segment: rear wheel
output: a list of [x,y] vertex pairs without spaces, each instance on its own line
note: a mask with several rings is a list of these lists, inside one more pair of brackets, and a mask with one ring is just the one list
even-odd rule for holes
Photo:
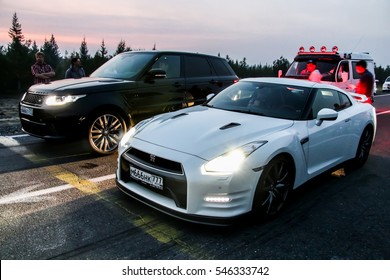
[[357,149],[355,157],[352,161],[352,166],[358,168],[363,166],[366,162],[368,158],[372,144],[373,138],[373,131],[370,127],[366,127],[361,136]]
[[126,124],[122,117],[118,114],[113,112],[105,112],[96,115],[92,120],[88,128],[88,139],[89,145],[93,151],[99,154],[105,155],[112,154],[116,150],[123,135],[126,131]]
[[295,172],[295,168],[289,158],[283,155],[279,155],[270,161],[266,167],[265,167],[257,185],[253,203],[253,209],[255,214],[259,214],[265,218],[271,218],[277,215],[282,209],[286,202],[294,184]]

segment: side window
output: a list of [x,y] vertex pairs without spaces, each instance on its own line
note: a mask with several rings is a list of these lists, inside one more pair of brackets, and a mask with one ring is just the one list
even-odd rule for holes
[[345,81],[349,80],[350,76],[349,69],[349,65],[348,61],[345,61],[341,62],[338,70],[337,77],[337,81],[342,82],[342,81],[346,82]]
[[151,69],[161,69],[165,71],[166,73],[166,78],[176,78],[180,77],[181,69],[180,56],[174,55],[163,55],[154,63]]
[[215,58],[211,58],[209,59],[218,77],[219,76],[228,76],[233,75],[226,64],[227,64],[227,62],[221,59]]
[[201,56],[186,56],[185,61],[185,76],[188,77],[201,77],[212,76],[212,72],[209,64],[206,58]]
[[356,67],[357,61],[353,61],[352,63],[353,75],[353,79],[360,79],[360,75],[356,72]]
[[318,89],[315,96],[312,106],[312,118],[316,118],[318,114],[319,111],[324,108],[327,108],[339,111],[341,107],[339,94],[337,91],[328,89]]
[[340,104],[340,106],[338,110],[342,110],[351,106],[352,104],[349,98],[343,93],[339,92]]

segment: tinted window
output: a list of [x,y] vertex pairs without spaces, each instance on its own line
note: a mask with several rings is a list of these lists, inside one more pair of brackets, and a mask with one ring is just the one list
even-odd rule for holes
[[180,56],[174,55],[166,55],[162,56],[155,62],[151,68],[152,69],[160,69],[165,71],[166,73],[166,78],[176,78],[180,77],[181,69]]
[[332,109],[336,111],[339,111],[348,107],[351,106],[351,102],[347,96],[335,90],[325,89],[318,89],[315,95],[315,98],[312,105],[312,117],[315,118],[317,117],[318,113],[321,109],[326,108]]
[[349,98],[344,94],[340,92],[339,91],[340,102],[340,106],[339,110],[340,110],[350,107],[352,104]]
[[208,102],[207,105],[220,109],[232,111],[237,111],[243,113],[287,119],[301,119],[302,115],[308,96],[310,92],[310,88],[268,83],[247,81],[241,81],[225,89]]
[[218,76],[227,76],[234,75],[229,68],[228,63],[222,59],[214,58],[210,58],[210,61],[215,71]]
[[212,72],[209,64],[206,58],[205,57],[197,56],[186,56],[185,71],[185,76],[188,77],[201,77],[212,76]]

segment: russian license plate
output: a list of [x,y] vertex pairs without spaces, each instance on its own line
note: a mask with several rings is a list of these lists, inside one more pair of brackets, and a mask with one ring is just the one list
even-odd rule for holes
[[132,166],[130,166],[130,176],[135,179],[147,184],[153,187],[158,189],[163,190],[163,178],[159,176],[155,175],[149,173],[136,168]]
[[29,115],[29,116],[33,116],[33,110],[32,108],[21,105],[21,108],[20,109],[22,114]]

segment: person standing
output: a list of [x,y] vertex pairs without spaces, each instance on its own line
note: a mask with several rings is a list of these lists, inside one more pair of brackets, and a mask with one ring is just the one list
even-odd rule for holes
[[34,78],[34,84],[46,83],[50,83],[51,79],[55,76],[55,73],[52,67],[44,62],[44,53],[39,51],[35,54],[36,62],[35,64],[31,66],[31,71]]
[[360,76],[360,78],[357,85],[356,84],[355,92],[357,93],[366,95],[369,103],[373,103],[373,99],[374,81],[375,83],[373,74],[369,71],[367,69],[367,63],[365,60],[361,60],[357,62],[355,67],[356,71]]
[[81,61],[80,59],[75,57],[71,59],[71,65],[66,71],[65,75],[65,79],[69,78],[73,78],[75,79],[85,77],[85,72],[82,66],[81,65]]

